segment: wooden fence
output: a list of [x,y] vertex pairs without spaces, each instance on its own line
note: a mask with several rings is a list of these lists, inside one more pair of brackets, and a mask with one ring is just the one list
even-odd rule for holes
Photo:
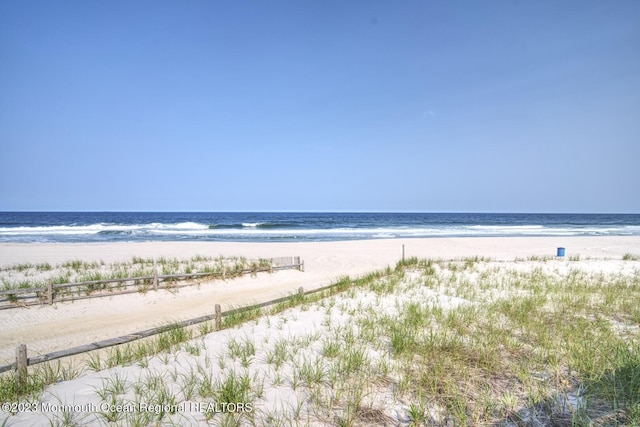
[[231,275],[235,276],[240,275],[289,269],[297,269],[304,272],[304,261],[297,257],[288,257],[272,258],[269,265],[243,269],[239,271],[235,270],[215,272],[191,273],[143,276],[58,284],[53,284],[50,279],[47,286],[35,288],[20,288],[0,291],[0,309],[21,308],[36,305],[51,305],[55,303],[135,293],[142,293],[152,290],[156,291],[160,289],[175,289],[193,285],[193,283],[176,283],[187,280],[218,279],[224,279]]
[[[324,291],[339,292],[344,289],[344,284],[341,282],[304,292],[303,287],[299,287],[295,294],[244,307],[228,310],[223,312],[219,304],[214,304],[214,313],[183,321],[122,336],[75,347],[29,358],[27,352],[27,347],[24,343],[16,346],[16,358],[14,363],[8,365],[0,366],[0,374],[11,370],[15,371],[18,385],[26,383],[28,372],[28,366],[39,364],[71,356],[111,347],[146,338],[166,332],[170,328],[178,328],[187,327],[213,320],[216,331],[222,329],[222,317],[254,310],[281,303],[292,299],[306,296]],[[350,280],[349,285],[354,283]]]

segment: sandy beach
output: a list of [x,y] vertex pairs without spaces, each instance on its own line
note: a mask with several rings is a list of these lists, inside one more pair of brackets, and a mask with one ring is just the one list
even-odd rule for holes
[[[352,397],[333,397],[330,388],[301,387],[298,375],[311,375],[309,361],[339,370],[341,363],[317,359],[334,348],[353,338],[343,336],[352,316],[381,316],[376,323],[404,316],[398,307],[418,303],[448,311],[467,306],[489,304],[497,299],[512,300],[515,295],[526,296],[530,292],[513,283],[505,289],[503,285],[520,274],[532,281],[534,271],[559,284],[558,293],[577,270],[585,281],[606,277],[615,280],[637,276],[638,261],[622,260],[625,254],[640,256],[640,238],[634,237],[552,238],[458,238],[356,241],[280,244],[204,243],[66,244],[1,245],[0,256],[3,266],[19,263],[60,263],[70,260],[117,262],[127,260],[134,256],[187,258],[194,255],[259,257],[300,256],[305,262],[305,271],[287,270],[202,283],[171,293],[165,290],[0,311],[2,365],[13,362],[16,344],[26,343],[30,355],[44,354],[214,312],[214,303],[226,308],[254,303],[293,293],[299,286],[309,289],[325,285],[343,276],[356,277],[394,264],[401,259],[404,244],[405,256],[446,260],[477,256],[485,260],[466,270],[467,262],[457,262],[461,270],[448,270],[449,262],[442,261],[434,270],[438,279],[426,287],[425,277],[414,271],[403,278],[389,297],[370,291],[346,292],[310,308],[297,307],[279,315],[264,316],[258,321],[208,334],[165,355],[153,356],[137,364],[100,370],[49,386],[39,402],[49,406],[34,413],[23,412],[5,419],[9,425],[22,425],[66,419],[62,405],[75,405],[69,415],[80,425],[111,417],[130,422],[150,422],[147,416],[165,417],[138,406],[142,404],[167,405],[147,384],[161,377],[165,391],[174,394],[178,405],[171,419],[185,425],[207,425],[223,416],[204,412],[189,385],[211,379],[220,387],[225,376],[250,375],[251,393],[245,397],[256,405],[248,420],[259,425],[272,418],[309,422],[313,425],[332,425],[334,416],[348,416]],[[365,401],[355,400],[376,413],[380,420],[392,420],[399,425],[411,425],[413,407],[393,393],[393,378],[381,383],[357,383],[369,390]],[[508,419],[538,417],[544,425],[546,413],[535,408],[508,402],[509,384],[497,385],[495,400]],[[561,398],[548,404],[568,415],[583,402],[579,386],[563,389]],[[116,398],[134,413],[115,413],[99,395],[120,383],[126,383]],[[371,369],[394,369],[393,357],[379,350],[366,350]],[[613,320],[614,329],[624,336],[636,336],[638,326]],[[286,342],[292,352],[282,367],[275,362],[279,344]],[[310,393],[329,393],[322,399],[336,399],[343,403],[335,407],[310,398]],[[319,383],[331,381],[329,368],[316,373]],[[355,378],[334,384],[347,391]],[[565,258],[555,257],[557,247],[565,247]],[[441,419],[435,403],[430,418]],[[534,386],[539,379],[534,371],[529,379]],[[453,271],[461,275],[454,283],[449,279]]]
[[566,258],[579,255],[583,259],[621,259],[625,253],[640,255],[640,237],[536,237],[532,238],[462,238],[398,239],[331,242],[277,243],[174,242],[85,244],[0,244],[0,267],[22,263],[60,263],[71,260],[114,262],[128,260],[134,256],[187,258],[194,255],[259,257],[300,256],[305,262],[305,272],[290,270],[244,277],[226,281],[217,281],[180,289],[176,294],[164,291],[118,296],[27,308],[0,310],[0,364],[12,363],[16,345],[23,343],[28,345],[30,355],[38,355],[127,334],[177,321],[213,313],[215,303],[224,308],[260,302],[290,294],[301,286],[308,290],[326,285],[343,276],[356,277],[394,264],[401,259],[403,244],[406,257],[449,259],[476,255],[505,261],[532,256],[548,257],[555,256],[557,247],[566,247]]

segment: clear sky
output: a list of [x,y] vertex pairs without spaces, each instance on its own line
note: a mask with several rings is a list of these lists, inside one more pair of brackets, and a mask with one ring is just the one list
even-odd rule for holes
[[143,1],[64,1],[0,0],[0,210],[223,211],[640,212],[640,2],[636,0],[574,1],[276,1]]

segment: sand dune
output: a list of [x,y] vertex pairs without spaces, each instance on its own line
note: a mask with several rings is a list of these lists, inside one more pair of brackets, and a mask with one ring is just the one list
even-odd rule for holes
[[177,321],[212,313],[216,304],[221,304],[223,308],[259,302],[290,294],[300,287],[311,289],[326,285],[345,275],[355,277],[396,263],[401,257],[403,244],[406,257],[433,258],[453,258],[479,255],[499,260],[510,260],[532,256],[555,256],[557,247],[566,247],[566,258],[580,254],[580,258],[619,259],[626,253],[640,255],[640,237],[536,237],[532,238],[458,238],[400,239],[330,242],[273,243],[176,242],[83,244],[0,244],[0,266],[22,263],[60,263],[70,260],[99,261],[111,262],[130,260],[132,256],[188,258],[195,255],[260,257],[299,256],[305,261],[305,272],[291,270],[224,281],[215,281],[181,289],[176,293],[162,291],[78,301],[47,306],[0,311],[0,365],[13,362],[16,345],[23,343],[28,345],[30,355],[37,355],[114,337]]

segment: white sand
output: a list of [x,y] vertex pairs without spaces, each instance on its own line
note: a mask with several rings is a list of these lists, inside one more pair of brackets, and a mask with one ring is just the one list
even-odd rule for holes
[[[398,312],[398,302],[420,301],[447,309],[477,302],[450,295],[447,288],[435,289],[420,285],[406,288],[380,298],[372,291],[362,288],[353,296],[339,295],[332,310],[316,306],[305,309],[298,307],[275,316],[266,316],[235,328],[212,333],[190,344],[202,348],[198,354],[176,349],[171,355],[151,357],[147,368],[137,364],[89,373],[78,378],[49,386],[38,400],[45,405],[79,405],[73,414],[77,423],[91,425],[105,421],[101,414],[103,401],[97,394],[118,378],[128,385],[117,398],[125,407],[140,410],[135,402],[153,405],[158,403],[153,390],[143,389],[140,400],[130,384],[144,384],[151,376],[159,376],[177,398],[178,413],[164,420],[182,425],[210,425],[200,411],[193,407],[201,400],[197,396],[183,397],[183,389],[175,387],[195,372],[199,382],[203,380],[203,371],[217,381],[230,372],[248,373],[254,384],[263,383],[264,395],[255,404],[256,425],[265,424],[269,416],[297,421],[296,410],[301,409],[300,424],[332,425],[333,416],[345,408],[328,406],[326,414],[315,414],[302,386],[294,387],[294,364],[297,371],[307,361],[314,365],[319,357],[323,340],[337,333],[342,334],[341,326],[348,326],[349,312],[360,312],[368,306],[392,316]],[[96,311],[102,313],[102,304],[120,312],[110,324],[94,326],[114,336],[124,324],[120,317],[135,324],[135,331],[149,319],[145,316],[176,318],[170,306],[198,306],[198,300],[207,295],[219,302],[223,294],[231,300],[246,303],[260,299],[271,292],[282,293],[300,284],[321,284],[335,275],[364,271],[394,263],[398,258],[397,252],[385,247],[398,246],[398,241],[367,241],[283,246],[299,248],[295,253],[305,256],[310,271],[304,273],[289,271],[209,285],[215,292],[203,285],[200,290],[185,288],[176,296],[165,293],[116,297],[110,299],[59,305],[57,310],[49,308],[13,311],[17,313],[43,312],[41,327],[54,320],[48,315],[64,313],[67,323],[73,314],[88,322],[94,318]],[[573,239],[570,243],[562,242],[567,248],[567,255],[580,255],[580,263],[558,260],[509,263],[489,263],[464,273],[471,280],[483,271],[501,275],[513,269],[524,272],[541,269],[547,274],[564,276],[575,268],[592,273],[602,272],[636,276],[638,262],[619,261],[624,253],[639,253],[639,238]],[[543,256],[555,254],[555,242],[548,239],[446,239],[414,240],[405,242],[408,255],[448,258],[479,254],[505,260],[531,255]],[[394,384],[380,383],[367,390],[364,402],[374,408],[381,408],[394,425],[410,425],[408,403],[393,393]],[[22,412],[13,417],[0,413],[0,425],[5,415],[8,426],[46,425],[64,419],[60,409],[51,412]],[[240,358],[230,356],[231,342],[254,344],[255,352],[248,367],[241,364]],[[293,358],[277,370],[268,359],[278,343],[285,340]],[[375,361],[384,359],[393,364],[390,356],[368,349],[367,357]],[[420,283],[421,275],[410,273],[405,276],[405,283]],[[243,254],[268,256],[248,246]],[[46,345],[60,344],[67,335],[61,334]],[[493,299],[493,289],[484,289],[484,298]],[[81,339],[83,327],[78,325],[77,337],[64,339]],[[186,308],[179,313],[193,317],[195,313]],[[438,244],[447,248],[445,254],[438,252]],[[368,248],[372,251],[370,258],[362,256]],[[410,254],[409,247],[424,251]],[[86,314],[79,314],[79,307],[86,307]],[[318,417],[325,415],[325,422],[318,422]],[[202,309],[211,308],[211,304],[203,304]],[[226,367],[220,366],[220,360],[225,360]],[[124,415],[121,424],[129,423]],[[513,294],[498,295],[505,299]],[[574,395],[564,397],[568,402]],[[325,393],[333,392],[327,386]]]
[[511,238],[457,238],[399,239],[332,242],[275,243],[177,242],[82,244],[0,244],[0,266],[22,263],[61,263],[69,260],[100,261],[110,262],[130,260],[134,256],[187,258],[197,254],[209,256],[243,256],[248,258],[290,256],[300,256],[305,262],[305,272],[287,271],[242,278],[225,282],[219,281],[181,289],[175,294],[164,291],[118,296],[38,307],[0,311],[0,365],[12,363],[16,345],[26,343],[30,355],[34,356],[114,337],[177,321],[212,313],[215,304],[221,304],[225,308],[264,301],[292,293],[301,286],[307,290],[326,285],[345,275],[355,277],[396,263],[401,257],[403,244],[406,257],[433,258],[453,258],[479,255],[499,260],[511,260],[532,255],[543,256],[555,256],[557,247],[566,247],[566,258],[577,254],[582,258],[619,259],[626,253],[640,255],[640,237],[545,237]]

